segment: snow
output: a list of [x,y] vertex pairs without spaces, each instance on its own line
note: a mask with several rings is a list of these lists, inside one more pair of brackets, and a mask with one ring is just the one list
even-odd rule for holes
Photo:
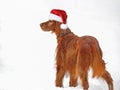
[[[39,26],[40,23],[48,20],[50,10],[54,8],[58,8],[66,10],[68,14],[68,25],[72,31],[76,34],[80,36],[87,35],[91,35],[97,38],[103,51],[104,57],[103,57],[107,65],[106,64],[107,69],[111,74],[113,78],[114,82],[115,90],[120,90],[120,72],[119,68],[120,60],[119,61],[120,55],[119,56],[120,50],[120,29],[120,0],[2,0],[0,3],[0,90],[82,90],[81,85],[74,87],[68,87],[69,78],[64,78],[64,88],[59,88],[55,87],[55,82],[54,84],[55,78],[55,49],[57,44],[55,35],[48,32],[43,32]],[[89,78],[90,86],[89,90],[107,90],[107,85],[103,80],[99,79],[92,79],[90,75]]]

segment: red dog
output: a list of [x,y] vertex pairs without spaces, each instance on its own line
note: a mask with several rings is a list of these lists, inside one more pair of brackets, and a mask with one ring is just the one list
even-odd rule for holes
[[113,81],[110,74],[106,69],[105,67],[105,63],[102,58],[102,52],[98,42],[95,38],[91,36],[87,36],[79,37],[70,31],[71,30],[67,27],[66,22],[67,16],[65,11],[56,9],[51,10],[50,18],[51,19],[46,22],[40,24],[41,27],[43,31],[51,31],[56,34],[57,38],[58,46],[57,44],[56,61],[56,71],[57,69],[56,78],[56,86],[61,87],[62,87],[62,81],[64,76],[66,72],[69,72],[70,76],[70,80],[69,85],[72,86],[76,86],[79,76],[82,82],[83,90],[88,90],[89,86],[88,81],[88,72],[90,67],[92,68],[93,72],[93,77],[100,77],[104,79],[107,82],[109,90],[113,90]]

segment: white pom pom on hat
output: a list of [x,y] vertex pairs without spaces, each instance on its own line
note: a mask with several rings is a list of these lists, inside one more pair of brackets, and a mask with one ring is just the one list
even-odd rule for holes
[[61,24],[60,28],[61,26],[61,29],[67,29],[68,28],[67,24]]
[[67,23],[67,15],[65,11],[64,10],[56,9],[52,9],[50,13],[49,18],[50,20],[54,20],[58,21],[62,23],[60,27],[62,29],[67,29],[68,28]]

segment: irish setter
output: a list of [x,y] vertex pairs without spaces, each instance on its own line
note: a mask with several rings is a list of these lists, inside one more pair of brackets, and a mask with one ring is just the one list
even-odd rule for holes
[[56,80],[55,82],[57,87],[62,87],[63,79],[64,76],[66,72],[69,72],[70,76],[70,79],[69,86],[73,86],[73,87],[77,86],[78,82],[77,82],[79,77],[80,77],[82,84],[83,90],[88,90],[89,86],[88,81],[88,73],[90,66],[92,69],[93,73],[93,77],[100,77],[104,79],[108,85],[109,90],[113,90],[113,81],[110,74],[106,69],[105,67],[105,63],[103,59],[102,58],[102,51],[96,38],[95,38],[91,36],[84,36],[80,37],[76,35],[68,28],[65,30],[64,30],[60,28],[61,22],[60,22],[53,20],[48,20],[48,21],[41,23],[40,26],[41,27],[43,31],[51,31],[56,34],[57,38],[57,44],[58,42],[56,53],[56,71],[57,69],[56,76]]

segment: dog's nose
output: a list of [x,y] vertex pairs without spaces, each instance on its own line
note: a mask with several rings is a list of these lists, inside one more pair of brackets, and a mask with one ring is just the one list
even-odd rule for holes
[[42,27],[42,23],[41,22],[40,27]]

